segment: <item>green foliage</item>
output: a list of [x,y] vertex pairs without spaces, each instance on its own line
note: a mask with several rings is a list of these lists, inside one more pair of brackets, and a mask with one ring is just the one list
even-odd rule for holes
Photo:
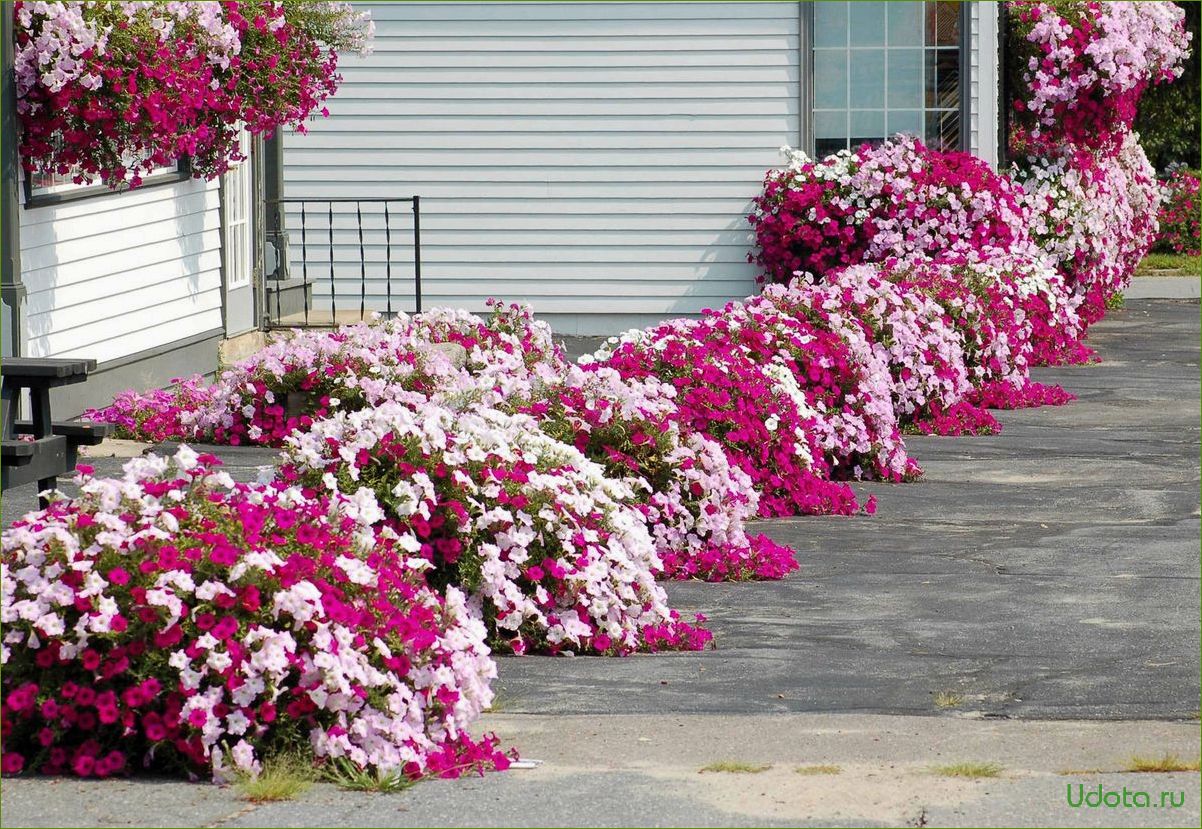
[[323,769],[325,779],[341,788],[353,791],[384,793],[397,793],[411,788],[417,781],[399,771],[383,772],[378,769],[362,769],[345,757],[333,758]]
[[1149,253],[1136,268],[1136,275],[1198,276],[1202,275],[1202,257],[1184,254],[1162,253]]
[[1191,53],[1181,77],[1174,82],[1150,87],[1141,99],[1135,124],[1141,143],[1154,167],[1162,172],[1171,165],[1183,165],[1195,169],[1202,165],[1200,154],[1202,91],[1200,80],[1200,61],[1202,57],[1202,32],[1200,28],[1202,5],[1198,0],[1185,0],[1176,4],[1185,9],[1187,30],[1192,33]]

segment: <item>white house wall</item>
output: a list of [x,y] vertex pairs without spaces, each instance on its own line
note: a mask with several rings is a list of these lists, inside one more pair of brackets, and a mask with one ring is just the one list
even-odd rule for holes
[[970,7],[968,71],[969,75],[969,148],[972,153],[995,165],[998,161],[998,131],[1000,79],[999,72],[999,4],[995,2],[973,2]]
[[[26,337],[25,355],[36,357],[87,357],[107,364],[221,328],[221,239],[218,183],[188,181],[21,211],[22,277],[28,292],[23,312]],[[214,366],[196,366],[195,371],[210,371]]]
[[[345,82],[330,106],[331,118],[312,121],[309,135],[288,135],[285,145],[285,188],[287,197],[410,196],[422,197],[423,292],[426,307],[444,304],[482,310],[487,296],[528,302],[567,332],[609,331],[619,322],[696,312],[753,291],[755,271],[745,260],[752,241],[745,218],[767,168],[780,164],[779,146],[800,141],[800,4],[799,3],[360,3],[377,21],[373,55],[342,60]],[[350,224],[338,222],[334,253],[344,291],[358,301],[358,242]],[[411,249],[398,247],[394,289],[409,293]],[[369,265],[369,304],[382,305],[381,268]],[[392,241],[410,244],[407,217]],[[368,238],[369,259],[378,255],[379,234]],[[324,235],[310,257],[325,258]],[[318,280],[318,306],[329,284]],[[300,241],[292,231],[294,258]]]

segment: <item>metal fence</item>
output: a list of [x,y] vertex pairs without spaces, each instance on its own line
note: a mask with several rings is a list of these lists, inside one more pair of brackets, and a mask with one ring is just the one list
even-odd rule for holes
[[418,312],[422,311],[420,196],[400,198],[283,198],[267,204],[268,210],[277,209],[287,240],[287,250],[277,253],[286,261],[266,283],[265,297],[268,325],[274,327],[326,327],[364,319],[374,312],[393,317],[398,311]]

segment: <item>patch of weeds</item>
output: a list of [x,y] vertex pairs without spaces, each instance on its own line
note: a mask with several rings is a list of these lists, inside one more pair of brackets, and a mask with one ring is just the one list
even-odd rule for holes
[[385,793],[397,793],[412,787],[417,782],[399,770],[385,773],[377,769],[371,770],[361,769],[347,758],[339,757],[328,762],[323,769],[325,779],[341,788],[354,791]]
[[1167,753],[1158,758],[1151,758],[1139,756],[1133,756],[1122,771],[1142,773],[1198,772],[1200,768],[1200,760],[1186,761],[1181,760],[1177,755]]
[[840,774],[842,770],[838,765],[811,765],[809,766],[803,766],[795,768],[795,773],[805,776],[834,775]]
[[1104,769],[1099,768],[1083,769],[1074,769],[1069,768],[1059,770],[1055,773],[1062,776],[1075,776],[1092,775],[1106,773]]
[[291,801],[310,788],[316,777],[316,772],[310,763],[296,755],[280,755],[264,763],[262,770],[258,775],[243,773],[236,778],[234,785],[240,799],[255,803]]
[[963,762],[954,764],[934,766],[930,768],[931,773],[941,776],[948,777],[974,779],[995,778],[999,777],[1004,768],[998,763],[985,763]]
[[942,710],[957,708],[964,702],[964,697],[959,693],[952,691],[940,691],[933,694],[933,702],[936,707]]
[[771,764],[755,764],[737,761],[719,761],[707,765],[699,769],[700,773],[756,774],[764,772],[771,768]]

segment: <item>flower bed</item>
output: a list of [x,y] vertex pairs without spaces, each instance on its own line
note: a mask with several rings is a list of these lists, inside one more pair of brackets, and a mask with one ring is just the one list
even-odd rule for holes
[[481,626],[455,588],[436,595],[425,585],[426,562],[407,553],[404,541],[376,528],[379,508],[369,493],[312,497],[291,486],[237,484],[185,447],[171,460],[155,456],[129,462],[122,479],[100,480],[83,475],[79,499],[58,501],[5,531],[3,539],[3,720],[5,773],[29,769],[104,778],[149,764],[219,774],[228,769],[256,772],[263,757],[307,747],[316,759],[346,758],[360,767],[415,777],[507,765],[491,737],[475,741],[465,730],[492,698],[489,682],[496,674]]
[[1000,424],[985,410],[967,401],[972,392],[961,337],[944,308],[921,291],[902,290],[879,265],[859,265],[832,272],[822,283],[798,282],[786,289],[776,286],[765,289],[765,295],[774,292],[787,297],[785,304],[805,313],[808,307],[818,307],[846,315],[841,325],[856,325],[881,362],[886,365],[891,383],[890,396],[901,427],[915,432],[941,435],[988,434],[1000,431]]
[[681,622],[654,579],[660,564],[642,516],[626,504],[633,497],[626,483],[605,477],[602,470],[572,447],[544,435],[530,418],[484,408],[459,413],[433,403],[414,406],[388,404],[319,421],[287,439],[283,477],[331,494],[372,491],[380,501],[388,526],[400,536],[403,548],[432,562],[431,584],[462,586],[479,603],[495,643],[521,654],[531,649],[618,653],[679,647],[700,650],[711,638],[709,633]]
[[1157,218],[1161,196],[1154,172],[1134,134],[1126,133],[1112,152],[1096,154],[1079,148],[1049,156],[1027,156],[1011,172],[1022,187],[1032,218],[1032,239],[1061,273],[1078,306],[1078,313],[1087,326],[1104,316],[1107,300],[1124,290],[1137,265],[1150,248],[1158,233]]
[[[587,365],[600,365],[617,370],[625,378],[654,378],[675,388],[677,409],[674,418],[682,430],[699,433],[722,444],[732,464],[748,475],[759,494],[761,517],[802,514],[853,514],[859,507],[851,488],[830,480],[831,470],[817,430],[818,411],[811,409],[804,389],[797,385],[796,374],[780,356],[763,362],[733,335],[723,314],[714,313],[701,320],[673,320],[651,329],[628,332],[587,360]],[[823,368],[815,368],[820,380]]]
[[896,136],[875,147],[867,145],[853,151],[845,150],[821,160],[811,160],[802,153],[788,151],[787,167],[769,172],[749,220],[755,229],[758,250],[754,257],[768,282],[787,283],[801,273],[812,273],[820,278],[834,268],[893,257],[910,258],[953,252],[967,254],[1005,250],[1025,238],[1026,219],[1017,189],[1007,178],[992,171],[986,162],[965,153],[932,151],[915,138]]
[[[149,761],[212,773],[253,772],[271,754],[305,745],[316,761],[414,777],[506,766],[494,738],[472,739],[465,730],[491,699],[491,651],[602,654],[704,648],[713,636],[671,609],[656,576],[726,580],[782,577],[798,567],[792,551],[745,530],[755,515],[852,514],[861,509],[847,479],[909,480],[921,473],[902,441],[902,429],[937,434],[987,433],[1000,428],[986,409],[1065,403],[1071,394],[1030,381],[1030,366],[1089,360],[1082,338],[1155,238],[1160,194],[1126,112],[1146,83],[1173,75],[1183,47],[1169,11],[1075,3],[1022,5],[1020,35],[1041,52],[1025,78],[1034,125],[1019,134],[1031,154],[1004,175],[965,153],[937,153],[906,137],[815,161],[793,153],[786,169],[769,173],[752,217],[767,285],[762,294],[703,315],[626,333],[574,366],[527,307],[496,305],[487,319],[454,309],[290,337],[225,371],[210,388],[194,377],[165,392],[127,393],[90,417],[118,424],[121,436],[283,447],[274,482],[238,485],[190,451],[131,461],[122,480],[83,480],[79,499],[56,502],[3,534],[3,768],[108,777]],[[185,150],[196,150],[201,175],[218,174],[230,160],[229,135],[240,118],[256,133],[305,116],[336,85],[334,55],[317,44],[353,43],[362,21],[341,4],[252,2],[241,4],[19,3],[18,68],[30,156],[38,165],[117,183]],[[1109,107],[1098,142],[1077,134],[1097,107]],[[121,133],[88,156],[77,150],[93,128]],[[1176,228],[1198,190],[1195,176],[1166,222]],[[114,56],[149,49],[143,69],[126,71]],[[274,72],[300,79],[263,101]],[[1149,20],[1170,25],[1164,44],[1149,39]],[[1078,143],[1047,141],[1055,126]],[[209,81],[215,95],[189,98]]]

